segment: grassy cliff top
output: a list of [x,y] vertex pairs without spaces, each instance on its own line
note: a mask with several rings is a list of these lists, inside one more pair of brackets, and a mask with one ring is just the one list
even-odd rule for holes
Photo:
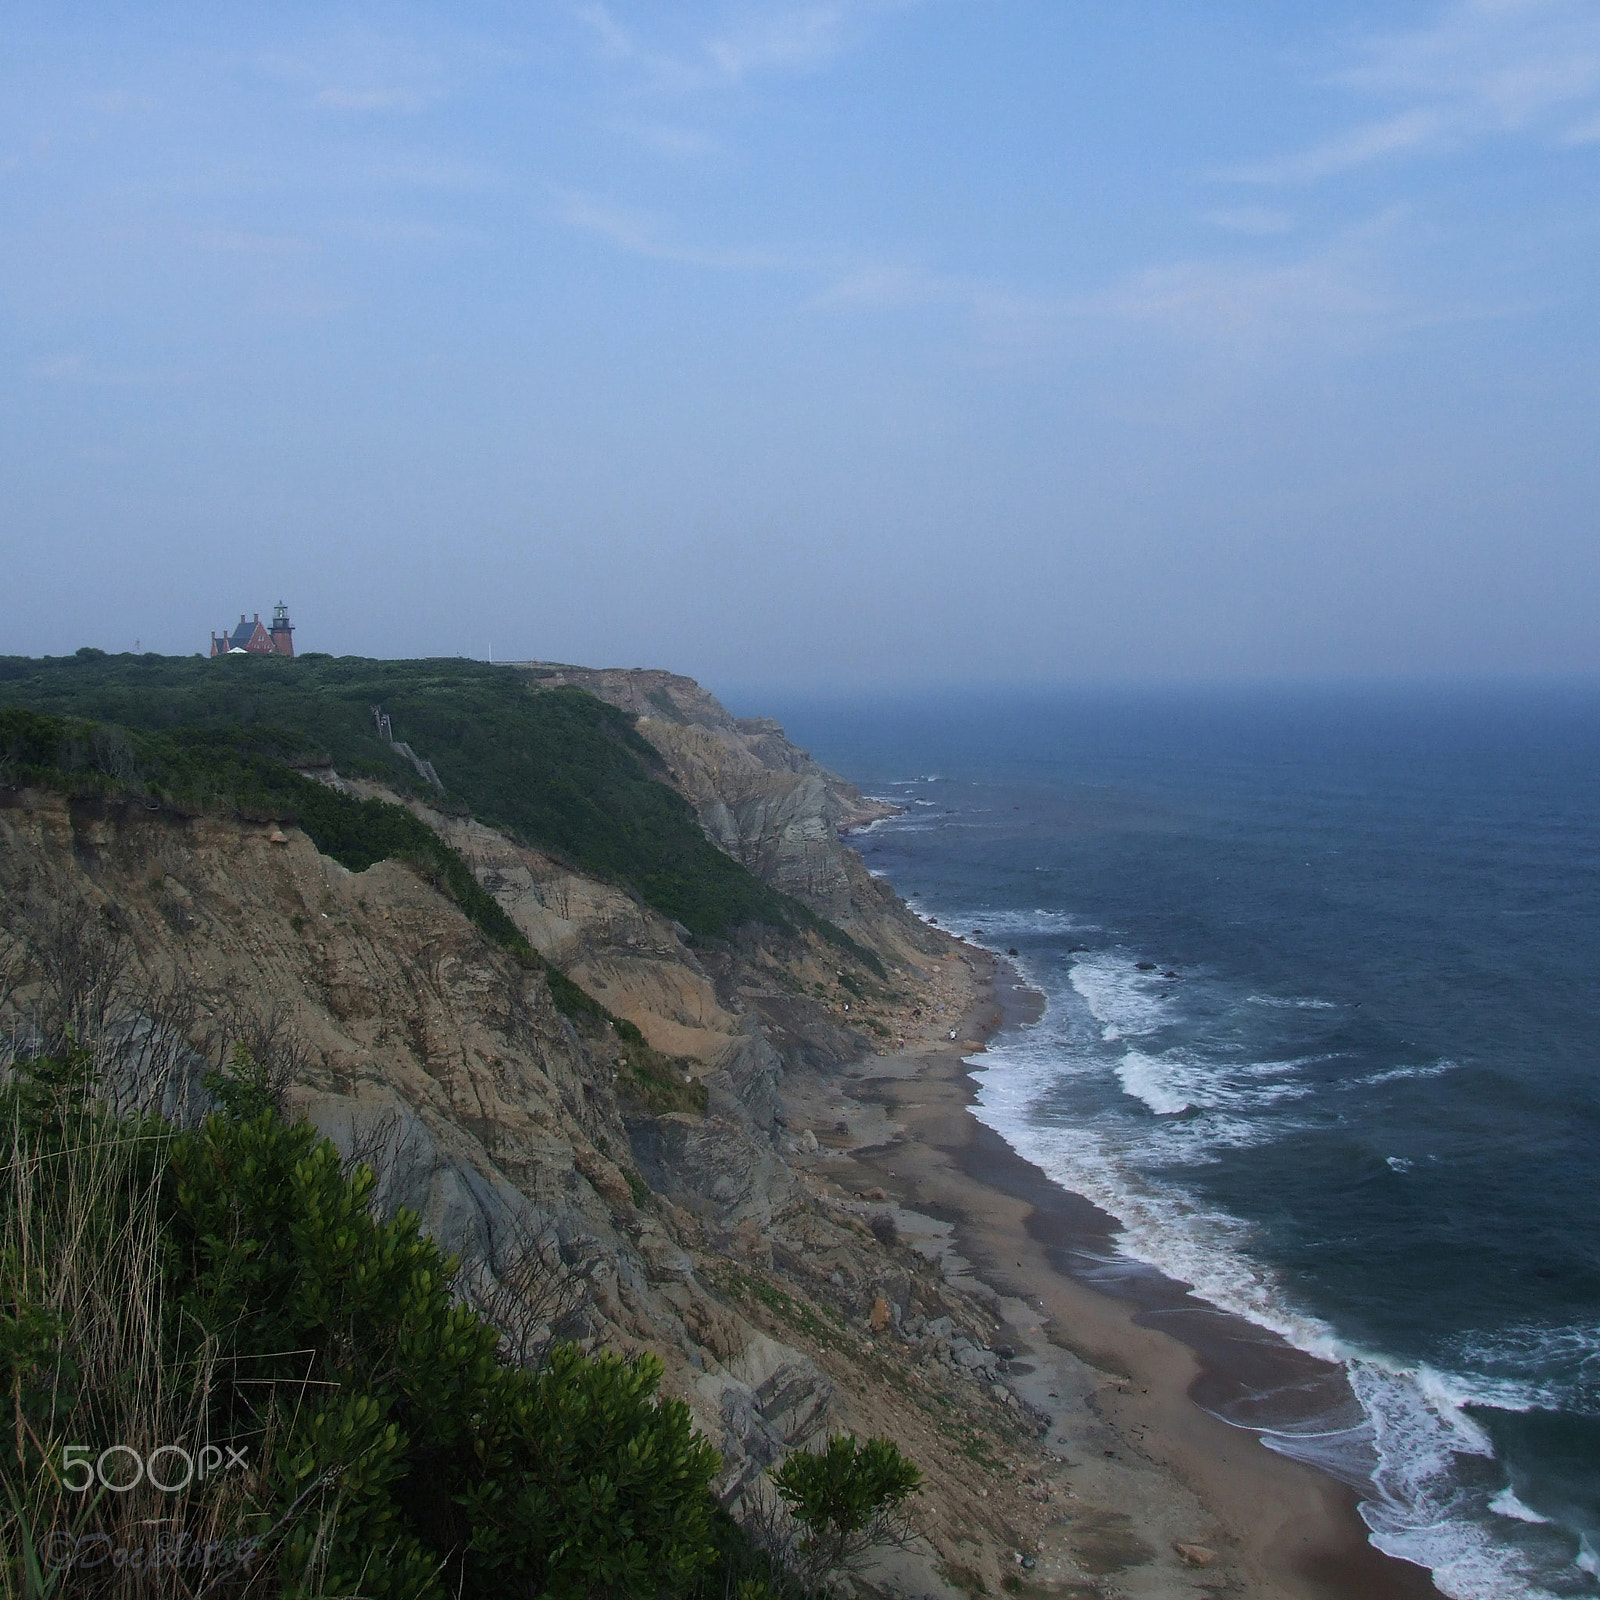
[[[273,773],[329,762],[343,774],[377,778],[398,790],[475,817],[596,877],[626,885],[647,904],[701,936],[718,936],[747,923],[814,928],[835,941],[850,942],[800,904],[763,883],[708,842],[689,803],[661,780],[662,760],[622,712],[575,688],[542,689],[514,669],[458,659],[387,661],[321,655],[204,657],[112,656],[87,651],[65,658],[0,657],[0,710],[11,708],[129,731],[126,746],[109,745],[85,727],[42,765],[99,774],[120,784],[199,804],[293,810],[292,795]],[[393,736],[434,766],[446,793],[433,790],[380,734],[372,710],[378,705],[389,715]],[[0,750],[0,761],[22,762],[19,753]]]

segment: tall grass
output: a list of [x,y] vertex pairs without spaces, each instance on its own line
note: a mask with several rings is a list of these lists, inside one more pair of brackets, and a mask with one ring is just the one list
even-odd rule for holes
[[[192,1461],[228,1458],[207,1433],[207,1400],[217,1378],[214,1346],[178,1364],[166,1352],[164,1184],[173,1131],[152,1119],[120,1120],[83,1092],[88,1063],[81,1054],[58,1062],[20,1063],[0,1093],[0,1358],[5,1364],[8,1449],[0,1514],[0,1561],[7,1593],[32,1600],[58,1596],[179,1597],[244,1594],[250,1587],[250,1570],[227,1570],[219,1546],[239,1533],[257,1488],[250,1470],[190,1475],[179,1449]],[[141,1479],[123,1493],[96,1483],[75,1493],[86,1472],[66,1462],[86,1457],[115,1484]],[[181,1486],[164,1493],[134,1464],[152,1460],[161,1481]]]

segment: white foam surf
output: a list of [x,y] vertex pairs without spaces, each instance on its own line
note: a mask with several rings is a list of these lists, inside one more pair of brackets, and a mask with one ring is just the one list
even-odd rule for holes
[[1094,923],[1071,914],[1039,908],[1031,909],[1008,908],[995,910],[971,910],[952,913],[945,918],[950,928],[976,930],[982,939],[1003,941],[1008,938],[1047,938],[1098,933],[1102,930]]
[[1432,1064],[1403,1066],[1373,1073],[1354,1080],[1344,1087],[1355,1087],[1376,1086],[1400,1081],[1429,1079],[1446,1075],[1459,1069],[1457,1063],[1445,1059]]
[[1489,1500],[1489,1509],[1497,1515],[1514,1520],[1533,1524],[1548,1525],[1553,1519],[1543,1516],[1520,1500],[1512,1488],[1507,1487]]
[[1101,1027],[1101,1035],[1107,1042],[1150,1034],[1163,1026],[1170,1016],[1168,981],[1155,972],[1141,972],[1135,964],[1115,952],[1093,952],[1077,960],[1071,968],[1070,983]]
[[1312,1010],[1338,1010],[1339,1006],[1337,1002],[1307,997],[1281,997],[1253,994],[1247,997],[1247,1003],[1273,1009]]
[[[1463,1376],[1471,1401],[1507,1411],[1553,1410],[1592,1418],[1600,1417],[1600,1322],[1588,1321],[1569,1324],[1530,1324],[1499,1330],[1492,1335],[1474,1334],[1456,1340],[1453,1350],[1454,1365]],[[1536,1382],[1525,1377],[1530,1371],[1541,1374]]]
[[[1129,1048],[1114,1069],[1125,1093],[1139,1100],[1158,1116],[1173,1116],[1187,1111],[1256,1112],[1283,1102],[1304,1099],[1315,1092],[1313,1085],[1291,1081],[1291,1075],[1307,1062],[1293,1061],[1238,1064],[1195,1059],[1176,1051],[1154,1056]],[[1285,1127],[1250,1129],[1248,1143],[1280,1136]]]
[[[1101,951],[1078,958],[1040,1023],[993,1041],[987,1054],[970,1062],[979,1085],[975,1114],[1060,1185],[1093,1201],[1121,1223],[1120,1250],[1194,1289],[1201,1298],[1274,1332],[1310,1354],[1343,1363],[1367,1421],[1363,1428],[1269,1436],[1264,1443],[1364,1486],[1363,1515],[1379,1550],[1430,1568],[1438,1589],[1453,1600],[1556,1600],[1540,1577],[1564,1533],[1535,1511],[1523,1518],[1504,1508],[1524,1505],[1496,1473],[1491,1442],[1466,1407],[1518,1410],[1570,1401],[1591,1376],[1600,1394],[1600,1329],[1530,1330],[1525,1337],[1460,1352],[1465,1370],[1446,1372],[1396,1361],[1343,1340],[1332,1325],[1298,1305],[1276,1274],[1255,1258],[1250,1226],[1205,1204],[1175,1176],[1186,1162],[1215,1159],[1217,1149],[1280,1137],[1292,1122],[1243,1115],[1311,1092],[1295,1075],[1321,1057],[1265,1062],[1207,1061],[1148,1043],[1173,1014],[1158,975],[1143,974],[1120,953]],[[1064,1083],[1104,1083],[1109,1075],[1153,1116],[1051,1108]],[[1564,1349],[1573,1370],[1561,1397],[1512,1373]],[[1443,1075],[1456,1065],[1443,1061],[1373,1074],[1350,1085]],[[1543,1541],[1536,1560],[1514,1537],[1496,1536],[1495,1516]],[[1072,1016],[1074,998],[1089,1015]]]
[[[1122,1251],[1195,1288],[1205,1298],[1289,1337],[1303,1348],[1333,1357],[1336,1341],[1330,1326],[1292,1310],[1274,1275],[1250,1258],[1248,1224],[1204,1205],[1175,1181],[1142,1178],[1137,1166],[1182,1164],[1183,1155],[1171,1148],[1129,1147],[1126,1129],[1109,1117],[1053,1118],[1044,1105],[1052,1088],[1065,1076],[1100,1076],[1104,1061],[1077,1051],[1050,1025],[1051,1013],[1040,1023],[993,1041],[987,1054],[970,1062],[979,1087],[975,1113],[1024,1157],[1064,1187],[1093,1201],[1120,1221]],[[1163,1129],[1204,1146],[1252,1138],[1251,1129],[1222,1120],[1197,1117]],[[1169,1091],[1146,1090],[1157,1099]]]
[[[1509,1487],[1491,1487],[1493,1449],[1487,1435],[1462,1408],[1468,1403],[1491,1404],[1458,1376],[1423,1367],[1409,1369],[1369,1359],[1346,1361],[1351,1383],[1372,1424],[1379,1463],[1373,1475],[1375,1493],[1364,1499],[1360,1510],[1377,1549],[1428,1568],[1441,1592],[1455,1600],[1555,1600],[1559,1592],[1542,1580],[1564,1538],[1552,1520],[1524,1506]],[[1493,1515],[1519,1523],[1525,1532],[1496,1532]],[[1463,1469],[1463,1458],[1484,1463],[1476,1472]],[[1518,1517],[1506,1509],[1514,1503],[1529,1514]]]
[[1156,1115],[1175,1115],[1190,1109],[1194,1100],[1183,1086],[1181,1074],[1174,1071],[1170,1064],[1161,1063],[1134,1050],[1129,1050],[1123,1057],[1116,1070],[1124,1092],[1140,1100]]

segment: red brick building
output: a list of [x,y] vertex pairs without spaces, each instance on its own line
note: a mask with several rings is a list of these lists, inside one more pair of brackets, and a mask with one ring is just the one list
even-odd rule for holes
[[211,657],[238,654],[274,654],[292,657],[294,653],[292,634],[294,630],[289,620],[286,607],[281,601],[275,608],[270,626],[263,624],[259,613],[255,614],[253,622],[247,621],[242,613],[237,627],[230,631],[211,635]]

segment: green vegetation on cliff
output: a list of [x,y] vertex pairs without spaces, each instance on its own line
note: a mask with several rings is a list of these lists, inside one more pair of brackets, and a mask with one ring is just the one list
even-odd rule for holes
[[457,852],[406,807],[376,799],[359,800],[309,778],[268,754],[274,736],[264,730],[243,738],[185,730],[172,734],[148,734],[16,709],[0,710],[0,777],[112,800],[132,792],[172,803],[298,823],[321,852],[357,873],[382,860],[402,860],[453,900],[484,936],[526,965],[543,968],[556,1006],[575,1021],[613,1024],[633,1054],[644,1051],[644,1038],[632,1024],[617,1018],[534,951],[503,909],[481,885]]
[[[815,931],[875,967],[875,959],[800,903],[770,887],[708,842],[688,802],[661,780],[662,760],[623,712],[576,688],[541,689],[516,670],[463,660],[386,661],[322,656],[193,658],[85,654],[64,658],[0,658],[0,705],[77,720],[51,761],[14,763],[70,767],[179,802],[303,822],[313,801],[288,768],[330,763],[346,777],[370,777],[449,809],[461,810],[596,877],[628,886],[647,904],[700,936],[725,936],[746,923]],[[434,766],[445,792],[435,791],[379,732],[373,709],[387,712],[393,736]]]
[[0,1588],[36,1600],[55,1595],[369,1596],[373,1600],[433,1600],[463,1594],[654,1600],[724,1594],[723,1567],[752,1562],[709,1493],[719,1461],[680,1401],[657,1397],[660,1363],[555,1347],[539,1370],[508,1364],[495,1329],[453,1297],[456,1265],[422,1234],[414,1214],[373,1215],[371,1171],[348,1167],[308,1123],[285,1121],[247,1062],[210,1083],[221,1104],[197,1129],[114,1117],[94,1099],[84,1058],[20,1062],[0,1089],[0,1356],[9,1449],[0,1463]]
[[[680,1400],[659,1396],[659,1358],[585,1353],[557,1341],[531,1366],[509,1360],[498,1329],[456,1297],[459,1265],[422,1234],[414,1213],[377,1214],[374,1173],[280,1110],[266,1075],[237,1053],[232,1072],[206,1078],[216,1106],[197,1127],[146,1116],[116,1117],[98,1097],[86,1053],[13,1061],[0,1081],[0,1365],[8,1449],[0,1455],[0,1592],[33,1600],[179,1599],[408,1600],[512,1596],[559,1600],[817,1600],[876,1547],[907,1541],[901,1508],[922,1477],[889,1440],[830,1439],[819,1452],[791,1454],[771,1479],[788,1512],[739,1525],[712,1495],[721,1461]],[[542,1308],[537,1283],[516,1290]]]

